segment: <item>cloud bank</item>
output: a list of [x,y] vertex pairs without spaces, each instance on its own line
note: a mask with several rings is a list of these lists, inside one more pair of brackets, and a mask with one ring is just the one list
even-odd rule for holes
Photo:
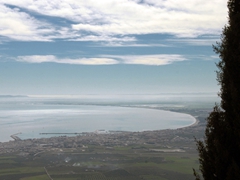
[[52,55],[47,55],[43,56],[39,55],[34,55],[32,56],[18,56],[18,58],[16,60],[20,62],[35,63],[44,63],[49,62],[53,63],[68,64],[85,65],[105,65],[116,64],[119,62],[113,59],[107,58],[88,58],[72,59],[64,58],[60,59]]
[[93,0],[80,0],[77,1],[71,0],[1,0],[0,5],[0,36],[7,37],[13,40],[32,41],[51,41],[57,39],[63,39],[85,41],[115,41],[117,36],[123,36],[117,40],[123,39],[125,41],[134,41],[133,35],[150,34],[154,33],[171,34],[180,37],[194,37],[205,34],[219,34],[221,29],[226,22],[227,9],[226,6],[226,0],[196,0],[192,1],[186,0],[106,0],[97,1]]
[[122,56],[118,56],[102,55],[101,57],[93,58],[81,58],[77,59],[61,58],[57,58],[56,56],[50,55],[40,56],[42,55],[22,56],[18,56],[16,60],[16,61],[28,63],[55,63],[66,64],[87,65],[106,65],[123,64],[144,65],[155,65],[153,66],[172,64],[170,63],[188,60],[186,58],[181,55],[161,54],[159,55],[150,55]]

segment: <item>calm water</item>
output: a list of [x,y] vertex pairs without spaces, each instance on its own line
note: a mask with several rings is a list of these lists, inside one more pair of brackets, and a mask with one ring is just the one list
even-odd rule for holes
[[156,130],[161,129],[176,128],[189,125],[195,122],[195,118],[187,114],[184,114],[166,111],[149,109],[124,107],[101,105],[88,105],[81,99],[51,99],[29,98],[24,97],[4,98],[0,97],[0,141],[2,142],[11,140],[10,136],[17,133],[22,133],[18,135],[21,139],[48,137],[45,135],[40,135],[40,133],[71,133],[92,132],[101,129],[108,131],[110,130],[133,131]]

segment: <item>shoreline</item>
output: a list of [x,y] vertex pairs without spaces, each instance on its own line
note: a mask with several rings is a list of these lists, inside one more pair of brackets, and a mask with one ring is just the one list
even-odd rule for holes
[[[197,118],[190,114],[182,112],[178,112],[169,110],[154,108],[147,106],[141,107],[143,106],[124,106],[106,105],[93,105],[96,106],[107,106],[114,107],[133,108],[138,108],[149,109],[159,111],[172,112],[170,113],[184,114],[192,117],[194,120],[195,121],[190,124],[185,126],[181,126],[174,128],[169,128],[159,129],[153,130],[155,129],[136,131],[125,131],[123,130],[117,132],[125,133],[123,132],[136,133],[134,132],[142,133],[148,131],[146,132],[160,131],[169,129],[173,130],[184,129],[190,128],[198,125],[199,124],[199,120]],[[78,135],[80,134],[84,134],[84,132],[77,132],[71,133],[73,132],[61,133],[53,133],[49,132],[45,133],[39,132],[39,135],[43,135],[50,134],[58,135],[60,136],[42,137],[41,136],[34,138],[21,138],[18,136],[16,135],[23,133],[16,133],[9,136],[10,137],[9,140],[10,141],[13,139],[15,141],[30,139],[39,139],[43,138],[60,137],[64,134],[65,135],[70,135],[70,134],[74,136],[70,136],[68,137],[73,137]],[[106,133],[98,133],[101,134],[113,134],[108,132],[113,132],[117,130],[107,130]],[[96,131],[87,132],[87,134],[99,134],[95,132],[98,130],[94,130]],[[7,141],[0,141],[3,142],[9,142]],[[92,106],[91,104],[90,106]]]
[[[200,121],[199,120],[195,118],[197,120],[188,126],[184,126],[180,128],[176,128],[179,129],[186,129],[198,126],[198,125]],[[174,130],[174,129],[173,128],[173,130]]]
[[[139,133],[150,132],[161,131],[170,130],[168,129],[160,129],[156,130],[152,130],[134,131],[123,131],[125,130],[120,131],[116,131],[110,130],[106,132],[108,133],[96,133],[97,130],[92,132],[89,132],[73,133],[39,133],[39,135],[56,135],[58,136],[44,137],[30,138],[22,139],[18,136],[17,135],[22,133],[19,133],[11,135],[10,136],[10,137],[13,138],[8,141],[6,141],[0,142],[1,143],[7,142],[11,141],[13,139],[13,141],[31,140],[34,139],[43,139],[41,138],[47,139],[52,138],[56,138],[64,136],[71,137],[75,137],[88,134],[91,135],[91,134],[106,135],[116,134],[127,133]],[[197,126],[199,124],[199,120],[196,119],[196,121],[189,125],[176,128],[169,129],[172,130],[186,129]],[[71,136],[66,136],[68,135],[73,135]]]
[[[120,107],[135,108],[149,109],[156,110],[171,112],[176,113],[188,115],[192,117],[193,117],[194,121],[194,122],[189,125],[183,126],[181,126],[177,128],[172,128],[172,130],[175,130],[184,128],[193,127],[198,125],[200,121],[197,119],[197,115],[195,118],[193,115],[187,113],[174,111],[173,110],[169,110],[156,108],[149,106],[118,106]],[[164,130],[167,130],[165,129],[160,129],[158,130],[157,131]],[[156,131],[155,129],[150,131]],[[143,132],[142,130],[141,132]]]

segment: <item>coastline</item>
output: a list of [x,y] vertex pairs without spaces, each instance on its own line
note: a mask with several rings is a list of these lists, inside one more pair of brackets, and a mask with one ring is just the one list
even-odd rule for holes
[[[149,109],[159,111],[169,112],[174,113],[187,115],[194,119],[194,123],[193,121],[191,124],[184,126],[179,126],[175,128],[170,128],[156,129],[132,131],[128,131],[122,130],[122,132],[130,132],[132,133],[139,132],[139,133],[147,131],[158,131],[170,129],[172,130],[183,129],[193,127],[198,125],[199,121],[199,120],[195,119],[197,118],[189,114],[183,112],[179,112],[168,110],[163,109],[153,108],[149,106],[143,106],[145,107],[137,106],[112,106],[110,107],[115,107],[132,108],[138,108]],[[20,140],[21,140],[21,137],[17,136],[17,135],[21,133],[17,133],[17,134],[10,135],[9,140],[10,142],[13,138],[15,141]],[[37,138],[35,139],[44,138],[52,138],[50,137],[44,137],[38,136],[40,137],[26,138],[22,138],[25,139],[30,139]],[[51,132],[48,134],[64,134],[62,133],[51,133]],[[89,133],[93,133],[97,130],[88,132]],[[45,134],[47,133],[43,133],[39,132],[39,134]],[[77,134],[76,133],[70,133],[68,133],[71,134]],[[59,136],[52,136],[55,137],[61,137]],[[79,134],[83,133],[81,132],[82,133],[77,133],[78,135]],[[99,106],[101,105],[97,105],[95,106]],[[105,106],[107,105],[102,105]],[[109,131],[111,131],[110,129]],[[105,134],[107,134],[106,132]],[[5,142],[7,142],[6,140]]]
[[[185,126],[181,126],[176,128],[172,128],[172,130],[177,129],[187,128],[196,126],[198,125],[200,121],[197,118],[197,116],[194,116],[188,113],[175,111],[166,109],[162,109],[154,107],[148,106],[118,106],[120,107],[135,108],[151,109],[156,110],[171,112],[175,113],[184,114],[190,116],[194,119],[194,122],[190,124]],[[159,129],[159,131],[162,130],[166,130],[164,129]]]
[[199,120],[195,118],[197,120],[191,124],[187,126],[184,126],[176,129],[185,129],[194,127],[198,126],[198,125],[200,121]]
[[198,125],[200,121],[195,117],[189,114],[188,115],[192,116],[195,120],[192,124],[180,127],[181,128],[176,128],[179,129],[185,129],[197,126]]

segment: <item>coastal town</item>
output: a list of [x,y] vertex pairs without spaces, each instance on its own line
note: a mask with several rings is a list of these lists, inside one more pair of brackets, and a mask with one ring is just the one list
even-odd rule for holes
[[27,154],[34,154],[45,150],[49,151],[64,148],[73,148],[82,150],[86,150],[89,145],[103,146],[109,148],[116,146],[120,146],[139,145],[147,144],[156,146],[160,146],[164,149],[178,149],[191,151],[195,151],[195,142],[194,137],[198,138],[202,138],[205,125],[204,121],[198,118],[196,122],[192,125],[188,127],[181,128],[175,129],[171,129],[152,131],[135,132],[119,131],[115,131],[105,132],[101,130],[93,132],[77,134],[76,136],[59,136],[47,138],[31,139],[22,140],[16,135],[12,135],[13,140],[8,142],[0,142],[0,154],[7,153],[17,152],[21,152]]
[[[75,180],[100,180],[146,180],[162,178],[166,179],[193,180],[192,169],[198,167],[196,144],[195,138],[199,140],[203,140],[207,114],[209,113],[210,109],[187,109],[181,110],[171,109],[172,111],[190,114],[196,118],[196,122],[190,126],[174,129],[168,129],[152,131],[133,132],[121,131],[107,131],[100,129],[93,132],[79,133],[43,133],[39,135],[43,138],[29,139],[22,139],[17,136],[20,134],[13,134],[10,141],[6,142],[0,142],[0,179],[11,180],[53,179],[56,180],[68,179]],[[51,137],[46,138],[46,136],[55,136]]]

